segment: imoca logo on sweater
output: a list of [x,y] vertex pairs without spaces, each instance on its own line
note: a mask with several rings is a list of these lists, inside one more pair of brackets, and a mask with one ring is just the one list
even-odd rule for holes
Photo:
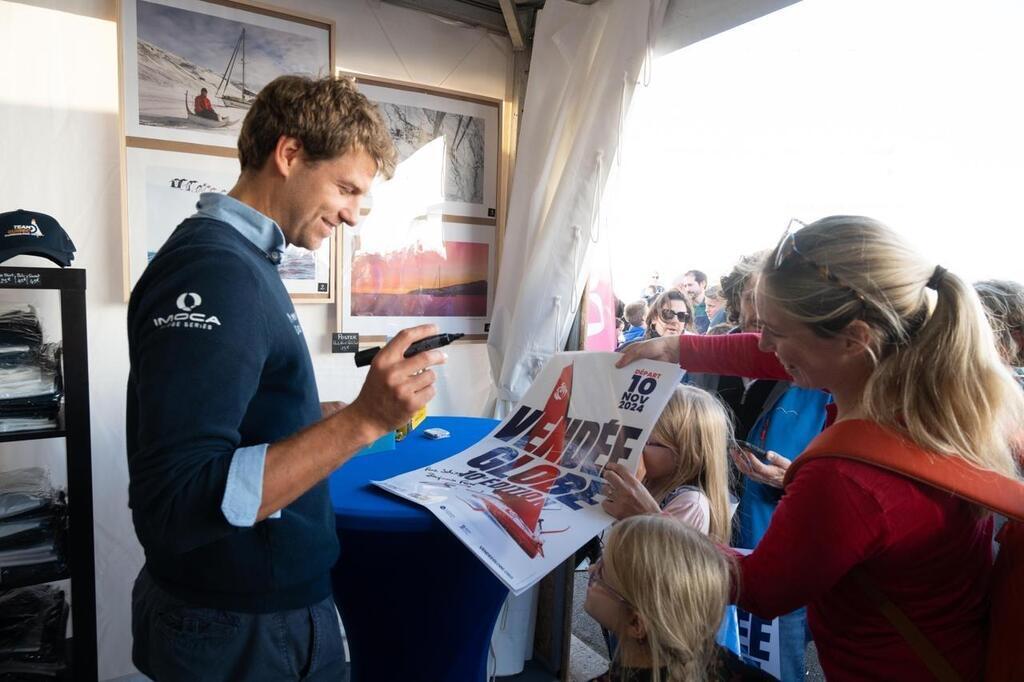
[[202,297],[196,292],[186,292],[179,295],[176,300],[176,307],[182,312],[172,313],[165,317],[157,317],[152,320],[156,328],[182,328],[211,330],[216,326],[222,326],[216,315],[207,316],[203,313],[192,312],[202,304]]

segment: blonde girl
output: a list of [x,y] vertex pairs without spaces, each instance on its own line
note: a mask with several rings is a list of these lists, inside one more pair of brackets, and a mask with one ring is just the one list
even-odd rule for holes
[[643,451],[644,474],[642,483],[658,506],[656,510],[679,519],[722,544],[728,544],[730,537],[729,470],[727,460],[727,450],[731,441],[731,422],[722,404],[711,394],[693,386],[681,385],[676,388],[655,425]]
[[769,679],[742,665],[716,646],[715,639],[729,596],[731,562],[705,535],[667,516],[636,516],[616,524],[610,532],[603,557],[590,568],[590,581],[584,608],[599,623],[616,634],[620,644],[610,675],[611,682],[696,682],[725,679]]

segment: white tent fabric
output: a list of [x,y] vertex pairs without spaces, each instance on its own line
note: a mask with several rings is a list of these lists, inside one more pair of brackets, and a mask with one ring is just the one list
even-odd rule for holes
[[610,167],[615,156],[623,120],[645,57],[649,54],[664,15],[666,0],[601,0],[590,6],[559,0],[548,0],[538,18],[510,200],[488,347],[492,374],[497,390],[496,416],[504,416],[523,394],[546,359],[563,348],[585,284],[588,251],[598,239],[598,210]]

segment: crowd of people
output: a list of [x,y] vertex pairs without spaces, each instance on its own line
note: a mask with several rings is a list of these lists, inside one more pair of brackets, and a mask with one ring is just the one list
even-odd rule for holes
[[[1001,475],[997,484],[1020,492],[1024,404],[1024,285],[1000,279],[969,284],[911,251],[891,229],[868,217],[834,216],[786,233],[776,247],[745,256],[715,286],[697,269],[684,273],[668,288],[648,286],[642,299],[622,306],[621,367],[642,358],[675,362],[688,372],[651,433],[637,475],[618,464],[608,466],[606,511],[619,520],[607,536],[603,557],[592,566],[586,609],[607,630],[612,667],[602,680],[764,679],[724,649],[721,627],[731,602],[763,619],[777,618],[782,681],[805,679],[807,643],[813,638],[827,680],[987,680],[989,609],[995,515],[932,484],[861,461],[810,454],[796,466],[796,459],[823,441],[836,448],[882,447],[926,469],[958,465]],[[893,606],[910,625],[912,637],[879,606]]]

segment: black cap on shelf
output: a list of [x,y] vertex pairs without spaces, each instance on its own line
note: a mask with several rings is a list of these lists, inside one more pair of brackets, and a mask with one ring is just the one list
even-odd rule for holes
[[63,267],[69,267],[74,257],[76,249],[71,239],[55,219],[46,214],[19,209],[15,211],[0,213],[0,263],[18,255],[32,255],[46,258]]

